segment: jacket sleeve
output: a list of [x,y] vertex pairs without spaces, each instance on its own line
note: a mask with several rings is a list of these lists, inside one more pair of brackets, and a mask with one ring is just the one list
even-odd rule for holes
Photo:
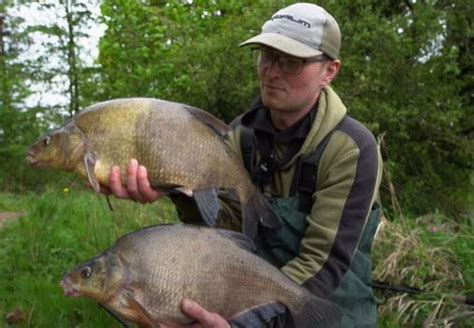
[[319,162],[316,191],[313,196],[313,202],[311,211],[307,218],[308,225],[301,243],[299,255],[282,267],[282,271],[300,284],[307,288],[320,297],[327,297],[337,288],[350,267],[372,207],[376,198],[381,176],[381,157],[375,140],[371,133],[354,120],[348,120],[332,136]]

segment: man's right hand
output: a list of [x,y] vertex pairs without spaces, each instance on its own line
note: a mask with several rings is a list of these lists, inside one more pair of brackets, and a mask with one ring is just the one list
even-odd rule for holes
[[101,192],[107,195],[113,195],[118,198],[123,199],[130,199],[144,204],[147,203],[151,203],[157,200],[167,194],[164,192],[155,190],[150,185],[147,174],[147,171],[145,167],[140,165],[134,158],[129,163],[127,170],[127,182],[126,186],[122,185],[120,169],[117,165],[112,167],[109,176],[109,188],[101,187]]

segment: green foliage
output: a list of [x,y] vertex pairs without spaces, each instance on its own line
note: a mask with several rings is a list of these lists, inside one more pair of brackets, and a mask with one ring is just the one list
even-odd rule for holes
[[[406,212],[423,213],[437,209],[457,216],[464,211],[472,188],[469,177],[474,167],[473,120],[473,89],[472,18],[474,7],[471,1],[371,1],[327,0],[318,2],[336,17],[340,24],[343,37],[341,57],[342,69],[334,85],[352,115],[367,125],[376,136],[383,135],[382,149],[387,171],[383,183],[382,198],[390,215],[394,213],[391,200],[397,198]],[[262,24],[274,11],[294,1],[216,1],[212,0],[182,1],[105,0],[101,2],[101,22],[108,26],[99,46],[99,67],[72,66],[71,49],[66,41],[50,47],[38,63],[26,62],[15,68],[12,61],[4,61],[3,79],[10,83],[1,97],[6,105],[1,108],[0,127],[7,145],[27,144],[26,140],[48,128],[51,123],[59,122],[57,109],[38,108],[26,112],[17,106],[29,90],[22,87],[23,93],[16,92],[24,82],[13,72],[29,72],[35,80],[48,81],[65,71],[44,71],[41,67],[52,53],[62,53],[68,67],[76,67],[71,73],[79,87],[74,94],[80,106],[111,98],[145,96],[177,101],[204,108],[229,122],[245,110],[258,94],[258,82],[248,49],[239,49],[238,44],[259,32]],[[82,2],[77,2],[68,15],[73,28],[92,19]],[[58,36],[63,41],[68,34],[75,40],[81,36],[78,28],[68,32],[57,26],[35,26],[36,30]],[[4,152],[7,156],[12,148],[5,147]],[[54,5],[45,1],[45,7]]]
[[21,103],[29,94],[26,84],[27,76],[24,71],[24,66],[18,60],[22,43],[25,42],[26,36],[24,33],[15,33],[16,27],[23,21],[19,18],[14,18],[7,14],[5,3],[0,4],[0,147],[4,144],[12,144],[16,142],[21,142],[21,132],[27,132],[34,124],[34,115],[27,113],[21,111]]
[[83,58],[80,43],[81,39],[86,39],[90,36],[83,31],[92,18],[92,14],[84,1],[44,1],[38,4],[39,10],[55,14],[50,20],[42,24],[27,26],[26,32],[35,33],[42,38],[44,51],[40,54],[26,61],[30,61],[29,67],[34,68],[33,80],[39,83],[47,83],[50,87],[59,89],[68,100],[67,106],[60,106],[61,111],[55,110],[66,116],[73,116],[84,104],[84,100],[82,90],[82,86],[86,87],[89,82],[91,68],[86,63]]
[[[465,133],[468,112],[462,91],[466,82],[459,68],[466,66],[451,39],[459,37],[461,23],[456,21],[455,29],[447,25],[454,17],[465,16],[469,11],[461,12],[459,6],[423,2],[361,1],[321,1],[321,5],[327,8],[339,21],[344,36],[341,57],[343,64],[340,75],[334,84],[352,115],[362,121],[377,135],[384,134],[383,153],[393,181],[385,181],[382,195],[385,201],[394,196],[388,192],[388,182],[393,184],[398,198],[406,209],[415,213],[422,213],[436,206],[439,210],[455,213],[462,211],[466,200],[464,196],[470,188],[467,177],[473,166],[473,143]],[[107,97],[145,95],[178,101],[204,108],[229,122],[238,114],[244,111],[258,93],[258,82],[247,49],[239,49],[238,44],[259,31],[262,23],[276,10],[292,1],[245,1],[235,2],[195,1],[191,4],[183,1],[143,4],[138,1],[123,3],[105,1],[101,8],[110,28],[101,42],[101,62],[105,76],[113,76],[112,90]],[[147,39],[154,35],[154,44]],[[125,69],[117,70],[117,65]]]
[[[202,2],[207,4],[193,6],[189,5],[185,6],[176,0],[166,11],[169,17],[174,20],[170,37],[178,46],[174,50],[174,58],[177,58],[174,71],[176,76],[169,82],[173,92],[171,97],[181,102],[189,103],[207,110],[229,122],[249,106],[258,91],[258,87],[255,70],[248,49],[238,49],[238,44],[246,38],[249,30],[261,23],[255,12],[262,9],[262,2],[255,2],[251,5],[239,3],[232,1],[225,3]],[[270,12],[270,7],[266,9]]]
[[134,0],[130,1],[121,0],[119,1],[103,1],[101,8],[103,21],[107,24],[107,30],[99,45],[100,53],[99,59],[102,69],[103,90],[102,91],[104,99],[135,96],[156,96],[159,90],[166,89],[166,80],[172,73],[173,66],[168,63],[172,58],[165,34],[166,29],[160,16],[156,15],[153,8],[142,4],[142,1]]
[[[343,65],[335,86],[352,115],[366,124],[375,135],[385,135],[382,145],[384,158],[388,165],[396,192],[405,208],[416,213],[422,213],[435,206],[440,210],[455,213],[465,206],[466,198],[461,196],[471,188],[468,182],[468,175],[473,167],[474,144],[463,132],[463,125],[473,108],[466,107],[462,90],[464,76],[459,74],[459,66],[466,64],[459,61],[458,52],[448,45],[449,35],[445,22],[453,17],[443,9],[430,2],[410,2],[396,3],[389,1],[340,1],[336,4],[328,0],[327,7],[340,22],[343,37],[341,58]],[[383,188],[385,200],[390,195]],[[456,12],[458,16],[466,13]]]
[[260,29],[261,17],[258,12],[264,10],[267,17],[277,7],[276,3],[270,6],[267,1],[230,1],[226,2],[198,1],[191,3],[180,1],[169,1],[165,5],[154,2],[148,6],[141,1],[104,1],[101,8],[108,28],[100,43],[100,62],[103,70],[102,75],[105,80],[104,99],[108,98],[134,96],[149,96],[187,103],[207,110],[228,121],[247,108],[257,93],[257,85],[256,76],[248,49],[238,50],[238,44],[248,37],[248,31],[256,31]]
[[[38,4],[24,4],[31,8],[35,6],[41,10],[55,9],[56,16],[48,23],[36,25],[10,13],[2,2],[0,26],[0,40],[2,53],[0,57],[0,159],[0,185],[3,190],[16,191],[28,189],[40,189],[45,183],[62,179],[63,175],[48,171],[33,171],[25,165],[26,147],[47,130],[63,121],[64,117],[75,112],[80,105],[79,89],[88,84],[90,78],[96,73],[92,68],[88,68],[77,56],[80,52],[76,43],[79,37],[86,37],[79,28],[92,16],[83,3],[59,2],[45,1]],[[71,101],[67,107],[59,105],[44,109],[40,103],[34,105],[26,98],[33,93],[32,86],[36,83],[49,86],[51,90],[58,86],[58,79],[60,84],[68,84],[63,90]],[[27,57],[25,55],[33,39],[37,40],[39,36],[43,43],[43,52],[31,54]],[[85,89],[83,95],[92,95],[93,93]]]

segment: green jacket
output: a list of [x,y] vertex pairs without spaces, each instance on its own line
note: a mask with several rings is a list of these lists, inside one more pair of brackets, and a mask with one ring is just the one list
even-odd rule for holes
[[[298,255],[280,269],[300,285],[314,278],[321,279],[321,294],[329,294],[331,289],[335,289],[350,265],[373,204],[378,198],[378,191],[382,174],[382,162],[379,149],[372,134],[360,124],[356,122],[341,131],[334,131],[319,161],[316,190],[311,211],[306,219],[308,224]],[[312,126],[301,148],[282,171],[276,172],[272,183],[265,187],[265,193],[270,196],[288,197],[293,177],[296,160],[301,155],[308,155],[314,151],[317,146],[341,121],[347,113],[346,107],[331,87],[324,87],[319,98],[316,115]],[[223,206],[221,226],[229,228],[240,227],[237,207],[227,203]],[[238,126],[229,139],[229,145],[242,157],[240,145],[240,129]],[[286,145],[277,143],[276,148],[281,153]]]

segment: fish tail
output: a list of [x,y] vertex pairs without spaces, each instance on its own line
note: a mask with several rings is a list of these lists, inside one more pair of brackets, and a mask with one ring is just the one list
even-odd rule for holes
[[[292,316],[294,327],[303,328],[321,327],[326,328],[341,327],[341,319],[343,314],[340,308],[334,303],[316,296],[308,293],[302,300],[304,304],[302,306],[300,301],[288,306],[290,312]],[[294,305],[298,303],[301,304]]]
[[252,239],[255,240],[258,230],[259,225],[272,229],[277,229],[281,227],[281,222],[277,214],[273,211],[272,207],[269,202],[261,193],[257,191],[246,203],[242,203],[242,229],[245,234]]

